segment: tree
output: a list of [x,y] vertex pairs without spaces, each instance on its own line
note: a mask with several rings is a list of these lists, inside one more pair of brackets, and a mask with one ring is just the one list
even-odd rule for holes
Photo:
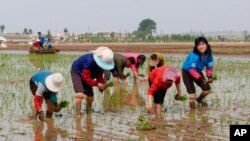
[[244,30],[243,33],[244,38],[243,36],[244,40],[247,40],[247,34],[248,34],[247,30]]
[[29,34],[28,31],[27,27],[26,29],[25,27],[24,30],[23,34]]
[[64,30],[65,35],[66,34],[68,33],[68,29],[66,27]]
[[4,29],[5,31],[5,26],[3,25],[1,25],[0,28],[1,34],[3,34]]
[[146,39],[147,35],[148,34],[144,31],[134,31],[133,33],[136,37],[137,38],[142,39],[142,40]]
[[45,36],[46,38],[51,39],[52,37],[51,32],[52,31],[48,30],[46,35]]
[[31,29],[29,29],[28,34],[32,34],[33,32],[33,30]]
[[156,22],[151,19],[145,19],[141,21],[139,25],[138,30],[140,33],[145,33],[145,35],[143,36],[149,35],[147,36],[152,36],[153,33],[156,32]]
[[111,32],[110,35],[111,38],[115,38],[115,34],[116,36],[115,32]]

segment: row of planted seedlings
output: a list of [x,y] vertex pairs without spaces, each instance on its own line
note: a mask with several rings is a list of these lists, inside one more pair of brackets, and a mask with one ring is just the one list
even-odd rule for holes
[[[32,96],[29,89],[29,78],[39,69],[48,69],[52,71],[57,71],[62,73],[66,81],[61,93],[58,96],[59,100],[66,100],[70,102],[68,107],[60,112],[65,118],[61,118],[59,124],[65,127],[72,126],[72,121],[68,119],[74,120],[74,104],[73,100],[74,93],[69,72],[70,71],[71,63],[79,56],[73,55],[62,55],[45,57],[37,56],[15,55],[8,55],[2,54],[1,57],[2,62],[0,66],[1,72],[1,83],[0,85],[1,89],[0,93],[1,99],[0,98],[1,107],[0,116],[2,121],[3,121],[28,117],[31,113],[32,101]],[[249,59],[244,59],[216,58],[215,63],[215,71],[218,78],[212,85],[213,93],[207,99],[213,107],[229,107],[236,104],[231,102],[237,102],[239,106],[243,106],[250,102],[246,95],[249,88],[249,65]],[[97,98],[93,104],[93,110],[97,111],[101,111],[101,109],[122,109],[124,106],[124,97],[130,96],[133,89],[133,77],[128,78],[129,83],[127,89],[122,89],[110,88],[103,94],[94,89],[96,98]],[[185,109],[188,108],[187,102],[174,101],[174,95],[176,92],[173,86],[167,93],[164,105],[163,106],[163,110],[167,111],[165,115],[168,119],[180,119],[185,117]],[[138,116],[141,112],[145,112],[144,106],[147,104],[147,86],[146,84],[138,86],[138,93],[136,99],[140,98],[142,102],[137,110],[133,110],[134,106],[130,106],[135,116]],[[165,57],[166,65],[174,66],[179,70],[181,69],[181,65],[184,58],[182,57]],[[116,117],[119,125],[123,125],[125,123],[134,123],[137,121],[124,121],[120,119],[127,115],[118,112],[120,116]],[[92,123],[96,124],[103,123],[99,115],[95,116]],[[103,118],[107,120],[109,119],[112,124],[114,117],[105,114]],[[34,59],[42,59],[42,65],[34,63]],[[182,83],[182,90],[183,94],[186,94],[184,85]],[[145,68],[143,68],[141,72],[145,73]],[[220,118],[223,124],[224,118]],[[243,111],[243,115],[248,112]],[[15,74],[14,72],[9,70],[15,70]],[[199,95],[199,89],[197,93]],[[102,98],[99,101],[98,98]],[[215,120],[218,117],[214,117]]]
[[31,97],[30,93],[27,93],[27,89],[29,85],[29,74],[32,70],[27,57],[25,57],[20,55],[0,54],[1,62],[5,64],[0,67],[1,72],[0,75],[0,87],[1,91],[0,98],[0,105],[1,109],[0,114],[0,129],[1,127],[0,133],[7,138],[11,138],[16,135],[15,134],[20,132],[23,128],[21,126],[16,124],[12,121],[23,119],[22,118],[26,117],[31,114],[32,101]]

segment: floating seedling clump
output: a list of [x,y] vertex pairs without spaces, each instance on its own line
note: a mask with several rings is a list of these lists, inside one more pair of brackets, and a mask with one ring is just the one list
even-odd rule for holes
[[156,129],[156,126],[152,123],[148,122],[146,118],[145,119],[145,115],[139,115],[137,124],[138,124],[136,128],[138,130],[149,130]]

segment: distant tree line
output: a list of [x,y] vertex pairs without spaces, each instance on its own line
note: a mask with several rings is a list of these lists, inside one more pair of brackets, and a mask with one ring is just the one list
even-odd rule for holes
[[[145,19],[143,19],[139,24],[138,28],[134,31],[131,33],[125,33],[125,34],[113,32],[101,32],[96,34],[92,33],[85,33],[78,35],[75,39],[74,33],[70,35],[68,28],[66,26],[63,30],[64,36],[61,36],[60,39],[62,41],[69,41],[69,38],[71,38],[70,42],[71,41],[76,42],[95,42],[99,43],[104,42],[110,43],[115,42],[170,42],[174,41],[179,42],[185,42],[189,41],[193,42],[198,36],[204,36],[204,34],[203,33],[197,34],[167,34],[155,35],[157,27],[157,25],[155,21],[149,18]],[[249,34],[246,29],[241,36],[235,39],[229,39],[226,37],[222,35],[215,36],[211,37],[207,37],[209,41],[250,41],[250,34]],[[21,34],[29,35],[33,34],[33,30],[32,29],[24,28],[23,33]],[[44,34],[46,38],[52,39],[52,35],[50,30],[48,30],[46,34]],[[4,25],[0,25],[0,31],[2,35],[6,27]]]
[[33,34],[33,30],[31,29],[25,28],[24,27],[23,34],[28,35],[29,35]]

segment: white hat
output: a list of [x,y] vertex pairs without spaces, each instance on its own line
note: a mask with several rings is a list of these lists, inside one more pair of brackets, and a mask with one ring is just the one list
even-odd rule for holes
[[0,41],[5,42],[7,41],[6,38],[5,38],[1,36],[0,37]]
[[114,62],[113,58],[114,54],[113,54],[112,50],[111,50],[107,47],[98,47],[94,52],[93,50],[93,55],[94,59],[98,66],[102,68],[104,70],[110,70],[114,68]]
[[60,74],[62,73],[55,73],[50,75],[45,79],[45,81],[46,87],[53,92],[59,92],[61,89],[64,79],[62,75]]

